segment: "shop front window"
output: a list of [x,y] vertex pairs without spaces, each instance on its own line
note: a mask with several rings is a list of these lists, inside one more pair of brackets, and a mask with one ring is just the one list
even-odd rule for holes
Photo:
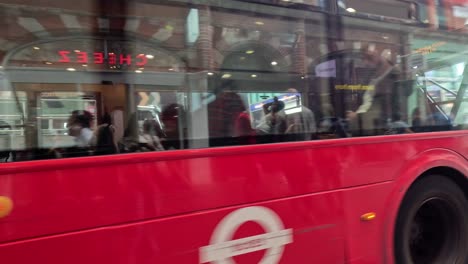
[[[412,1],[337,1],[339,10],[325,9],[325,1],[208,1],[188,6],[176,1],[160,1],[153,3],[136,1],[114,6],[96,5],[91,1],[75,6],[68,6],[55,0],[20,5],[11,1],[3,5],[4,35],[0,38],[2,65],[1,71],[0,126],[4,149],[16,150],[15,161],[127,153],[272,143],[448,130],[464,127],[466,112],[464,78],[466,71],[465,44],[463,39],[438,36],[434,40],[425,35],[425,25],[416,22]],[[443,117],[449,121],[447,126],[433,127],[430,116]],[[403,23],[421,30],[402,30]]]

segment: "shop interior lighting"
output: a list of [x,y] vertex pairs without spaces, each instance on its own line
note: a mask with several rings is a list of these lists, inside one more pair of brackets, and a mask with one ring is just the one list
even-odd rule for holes
[[255,24],[258,25],[264,25],[265,23],[261,21],[256,21]]
[[135,73],[142,73],[142,70],[135,70]]
[[40,48],[36,46],[32,48],[35,50],[40,50]]
[[232,77],[232,75],[228,73],[224,74],[223,73],[222,78],[225,79]]
[[275,66],[279,64],[277,63],[279,62],[273,61],[272,60],[271,65]]
[[244,53],[248,54],[252,54],[256,52],[253,50],[248,50]]
[[147,54],[146,57],[146,58],[151,59],[155,58],[153,57],[155,56],[151,54]]
[[253,78],[257,78],[257,75],[256,74],[252,74],[251,77]]
[[72,72],[77,70],[74,68],[68,68],[65,70],[69,71],[73,71]]
[[350,7],[351,8],[348,8],[345,10],[351,13],[355,13],[357,11],[355,9]]

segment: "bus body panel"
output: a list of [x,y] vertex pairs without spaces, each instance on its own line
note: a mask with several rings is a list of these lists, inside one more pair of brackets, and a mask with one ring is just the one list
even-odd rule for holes
[[[342,209],[340,201],[340,193],[337,191],[277,200],[237,207],[231,207],[166,218],[76,232],[0,245],[0,253],[3,263],[16,264],[36,262],[52,264],[112,263],[117,264],[144,263],[208,263],[203,260],[216,260],[223,256],[223,246],[219,247],[220,254],[205,254],[203,249],[210,246],[222,245],[222,241],[230,242],[228,254],[234,254],[232,259],[238,263],[258,263],[263,257],[278,258],[283,263],[343,263],[345,258]],[[267,232],[268,224],[251,221],[236,225],[220,225],[223,220],[242,209],[260,207],[271,211],[278,216],[280,228]],[[273,233],[288,231],[282,236],[289,236],[287,240],[277,242],[255,237],[266,233],[273,234],[272,238],[280,238]],[[213,243],[216,228],[228,230],[232,235]],[[282,251],[271,251],[262,248],[269,243],[273,246],[279,246]],[[241,250],[251,250],[248,254],[237,255]],[[230,262],[210,262],[214,263],[232,263]],[[248,238],[252,237],[254,244]]]
[[[394,141],[392,136],[380,138],[381,143],[375,138],[257,146],[174,152],[130,155],[7,164],[1,168],[5,174],[0,176],[0,195],[11,197],[15,204],[11,215],[0,220],[0,239],[4,242],[139,221],[181,215],[212,209],[335,190],[398,179],[408,166],[416,166],[421,169],[411,174],[409,184],[423,168],[429,168],[429,160],[413,161],[414,157],[431,149],[446,148],[465,154],[467,141],[463,132],[426,135],[412,135],[403,141]],[[399,201],[393,197],[378,193],[372,199]],[[446,162],[435,153],[430,159],[449,166],[453,163]],[[358,203],[356,207],[348,205],[345,213],[361,212]],[[457,163],[461,168],[464,160]],[[393,219],[394,214],[388,216]]]
[[[342,200],[344,213],[346,238],[346,253],[348,263],[364,264],[369,263],[380,263],[382,258],[382,246],[383,228],[385,221],[385,217],[387,209],[385,205],[385,201],[394,187],[394,182],[388,182],[351,188],[343,190],[342,195]],[[369,221],[365,221],[360,218],[364,215],[364,214],[373,213],[377,216]]]
[[[452,150],[436,148],[422,152],[408,160],[395,177],[394,181],[368,185],[344,189],[342,192],[342,201],[344,213],[345,225],[345,236],[347,263],[358,264],[389,263],[394,263],[393,249],[395,225],[396,220],[401,203],[410,186],[426,172],[431,169],[443,167],[452,169],[457,171],[463,175],[467,176],[468,172],[465,158]],[[372,221],[362,221],[360,217],[364,214],[369,212],[376,213],[376,218]]]

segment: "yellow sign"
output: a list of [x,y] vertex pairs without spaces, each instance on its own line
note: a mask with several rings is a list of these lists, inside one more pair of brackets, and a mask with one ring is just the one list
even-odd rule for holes
[[446,42],[437,42],[431,45],[416,49],[414,53],[419,53],[425,55],[435,52],[437,49],[438,48],[448,43]]
[[13,204],[12,200],[8,197],[2,196],[0,196],[0,218],[2,218],[8,216],[13,208]]
[[335,85],[335,89],[340,90],[357,90],[366,91],[370,90],[371,91],[375,89],[375,86],[373,85],[363,85],[359,84],[353,85],[343,84],[345,85]]

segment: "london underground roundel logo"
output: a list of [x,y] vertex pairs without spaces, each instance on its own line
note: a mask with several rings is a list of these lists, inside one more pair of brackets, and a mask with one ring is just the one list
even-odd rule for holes
[[[277,214],[269,208],[258,206],[253,206],[239,209],[232,212],[221,220],[213,232],[209,245],[200,248],[200,263],[227,264],[235,264],[232,257],[266,249],[266,252],[259,264],[275,264],[279,263],[283,253],[285,245],[293,242],[292,229],[285,229],[281,220]],[[249,221],[257,222],[267,233],[234,240],[232,240],[235,232],[240,226]]]

